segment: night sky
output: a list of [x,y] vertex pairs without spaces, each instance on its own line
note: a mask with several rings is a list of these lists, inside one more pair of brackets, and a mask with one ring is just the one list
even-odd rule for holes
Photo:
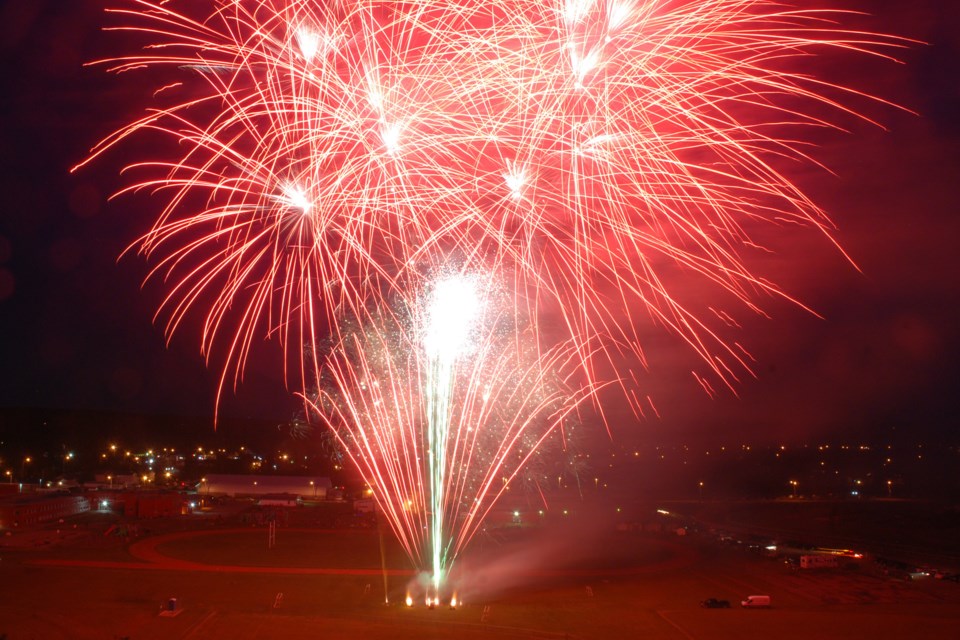
[[[689,376],[689,355],[665,336],[650,336],[651,370],[645,382],[661,416],[638,424],[612,406],[615,435],[642,434],[657,437],[747,436],[756,439],[800,441],[812,438],[897,434],[955,440],[960,348],[958,344],[960,269],[956,266],[960,221],[960,4],[952,0],[863,0],[842,5],[872,11],[873,18],[852,18],[856,25],[924,41],[900,53],[904,65],[851,56],[813,69],[902,105],[917,115],[874,105],[866,110],[887,129],[852,122],[850,132],[818,136],[813,154],[834,173],[800,165],[790,176],[828,212],[838,226],[836,237],[861,271],[815,234],[767,228],[777,253],[756,268],[823,317],[774,300],[761,301],[770,319],[741,315],[742,342],[754,354],[756,379],[745,378],[736,389],[710,400]],[[161,206],[145,196],[106,201],[123,182],[116,173],[126,159],[118,152],[72,175],[69,171],[101,137],[141,113],[148,97],[135,81],[82,65],[90,60],[126,52],[122,35],[102,33],[101,0],[0,0],[0,152],[2,191],[0,202],[0,408],[30,407],[212,417],[217,375],[204,368],[195,332],[177,335],[168,347],[151,317],[161,295],[157,287],[140,288],[147,266],[137,255],[117,258],[146,229]],[[283,422],[296,412],[297,402],[284,391],[278,366],[253,366],[237,394],[227,394],[222,405],[223,420],[248,417]]]

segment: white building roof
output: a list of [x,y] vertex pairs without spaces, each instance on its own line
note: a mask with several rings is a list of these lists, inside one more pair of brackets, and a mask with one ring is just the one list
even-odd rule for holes
[[209,474],[203,478],[197,486],[198,493],[202,495],[258,495],[287,494],[304,497],[325,497],[328,490],[332,488],[332,484],[329,478],[313,476],[268,476],[237,474]]

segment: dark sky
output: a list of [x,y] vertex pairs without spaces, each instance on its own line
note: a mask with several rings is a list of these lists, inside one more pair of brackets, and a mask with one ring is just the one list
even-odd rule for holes
[[[873,12],[873,19],[855,19],[856,24],[925,41],[901,53],[904,65],[849,58],[819,71],[915,110],[918,116],[880,107],[867,108],[887,129],[854,123],[849,133],[821,137],[813,154],[835,173],[807,167],[790,174],[838,223],[837,238],[862,270],[858,273],[824,242],[807,234],[777,239],[778,254],[758,268],[824,317],[818,318],[788,304],[764,303],[771,319],[743,318],[743,342],[754,353],[757,379],[743,379],[736,398],[729,391],[712,400],[696,388],[681,350],[662,337],[652,337],[651,349],[659,356],[646,382],[661,417],[637,425],[613,411],[618,432],[652,434],[656,437],[742,434],[793,441],[826,435],[898,432],[952,438],[957,416],[960,304],[956,246],[960,232],[960,4],[952,0],[855,0],[843,5]],[[101,32],[100,1],[0,0],[0,182],[0,363],[0,408],[21,406],[200,415],[212,414],[216,379],[202,364],[196,334],[179,335],[168,348],[152,319],[159,291],[139,288],[147,267],[138,257],[117,257],[148,225],[157,209],[145,198],[105,200],[122,183],[116,173],[124,158],[109,157],[74,175],[68,172],[102,136],[138,114],[144,103],[137,86],[82,63],[123,50],[121,38]],[[223,416],[284,420],[296,410],[273,366],[252,369],[238,394],[224,398]]]

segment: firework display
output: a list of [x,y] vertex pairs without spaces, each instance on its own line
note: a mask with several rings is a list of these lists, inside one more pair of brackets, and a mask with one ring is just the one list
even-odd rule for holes
[[[833,126],[825,113],[858,118],[845,101],[871,98],[802,73],[797,61],[829,49],[884,56],[899,40],[838,27],[843,12],[792,8],[764,0],[429,0],[402,2],[331,0],[130,1],[112,12],[118,28],[148,41],[139,53],[105,62],[116,72],[147,70],[155,75],[154,107],[95,147],[90,159],[140,133],[176,141],[176,154],[141,159],[129,167],[130,191],[151,190],[165,205],[155,224],[136,245],[168,288],[160,313],[172,333],[192,314],[203,319],[202,350],[223,371],[222,388],[238,381],[251,350],[266,338],[282,342],[290,387],[304,392],[323,380],[315,408],[330,423],[374,490],[398,538],[418,565],[432,568],[435,579],[469,539],[497,493],[494,480],[512,475],[539,440],[602,383],[618,381],[637,411],[643,403],[623,360],[646,366],[641,333],[652,323],[686,343],[702,364],[701,385],[730,384],[749,367],[745,350],[724,340],[705,315],[673,290],[671,274],[680,271],[754,312],[762,295],[788,296],[747,266],[743,256],[764,250],[750,233],[754,225],[806,226],[829,236],[830,220],[781,171],[784,161],[809,161],[800,139],[807,128]],[[453,301],[459,316],[440,321],[443,331],[471,328],[471,352],[415,335],[444,285],[431,278],[453,264],[460,274],[489,273],[502,284],[515,336],[506,340],[490,312],[468,295]],[[574,369],[580,371],[580,390],[559,399]],[[477,498],[463,511],[463,496]]]
[[[321,385],[311,408],[330,425],[346,453],[358,467],[401,545],[418,566],[429,570],[434,596],[450,565],[476,533],[485,516],[521,470],[543,453],[543,443],[563,429],[573,411],[592,395],[590,387],[572,388],[564,376],[574,369],[577,351],[563,344],[541,352],[534,328],[521,324],[486,286],[482,294],[479,279],[456,276],[433,281],[423,295],[427,303],[372,314],[365,322],[342,327],[341,342],[328,351]],[[452,315],[469,321],[453,323]]]

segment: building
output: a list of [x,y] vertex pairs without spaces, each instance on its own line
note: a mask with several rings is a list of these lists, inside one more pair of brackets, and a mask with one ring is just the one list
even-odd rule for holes
[[325,500],[332,487],[331,479],[324,477],[300,476],[263,476],[232,474],[210,474],[203,478],[197,486],[197,492],[200,497],[214,496],[242,497],[282,496],[286,495],[309,500]]
[[185,502],[184,498],[180,493],[169,491],[126,491],[111,493],[102,492],[101,505],[126,517],[140,519],[176,516],[185,512],[184,506]]
[[25,494],[14,497],[0,499],[0,529],[31,526],[56,521],[90,511],[90,502],[87,497],[79,495],[53,494]]

